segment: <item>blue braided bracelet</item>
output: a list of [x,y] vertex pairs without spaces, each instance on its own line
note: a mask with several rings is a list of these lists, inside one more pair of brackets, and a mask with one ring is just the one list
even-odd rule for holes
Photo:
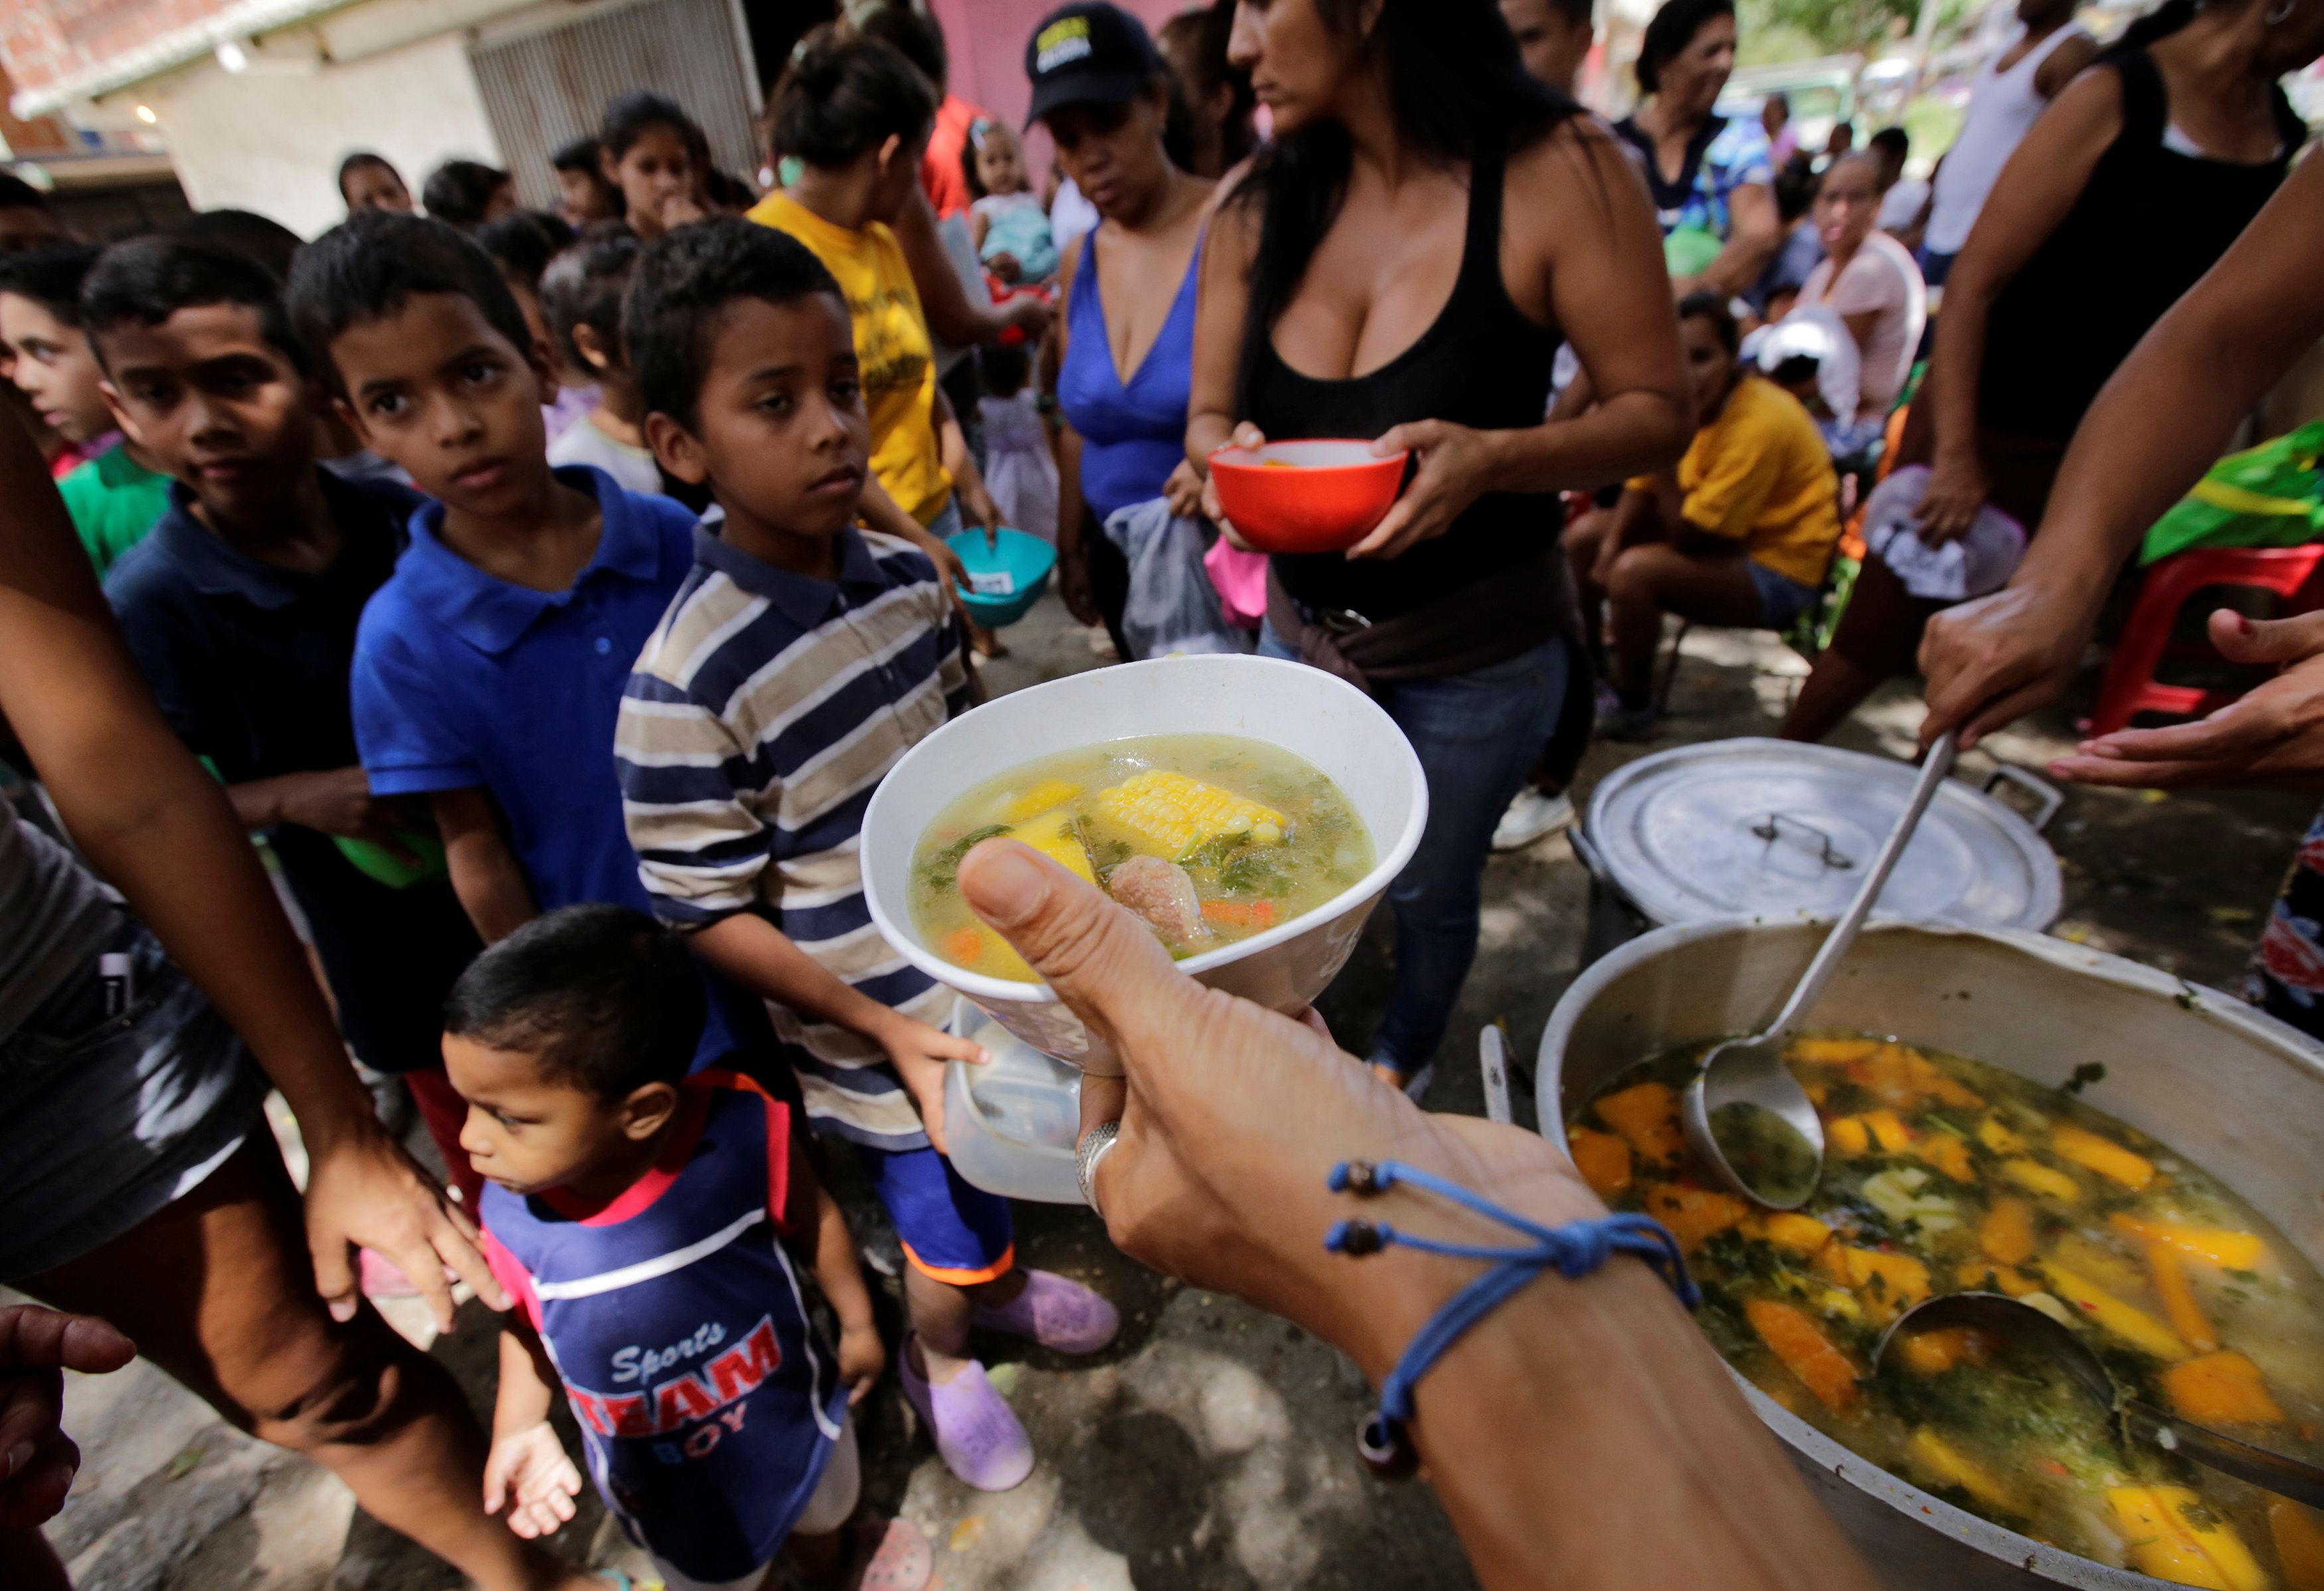
[[1496,1262],[1448,1300],[1416,1334],[1383,1384],[1379,1406],[1358,1428],[1358,1453],[1373,1472],[1389,1479],[1411,1474],[1418,1458],[1406,1429],[1415,1416],[1415,1389],[1420,1377],[1476,1322],[1553,1266],[1570,1281],[1595,1272],[1617,1253],[1637,1255],[1663,1277],[1690,1310],[1701,1303],[1700,1290],[1688,1276],[1675,1240],[1664,1226],[1646,1216],[1623,1213],[1550,1228],[1526,1219],[1431,1172],[1398,1162],[1354,1161],[1336,1165],[1328,1179],[1331,1190],[1370,1197],[1406,1183],[1438,1195],[1525,1235],[1531,1242],[1504,1246],[1450,1243],[1403,1234],[1387,1223],[1360,1219],[1337,1222],[1324,1237],[1326,1249],[1360,1258],[1397,1244],[1420,1252]]

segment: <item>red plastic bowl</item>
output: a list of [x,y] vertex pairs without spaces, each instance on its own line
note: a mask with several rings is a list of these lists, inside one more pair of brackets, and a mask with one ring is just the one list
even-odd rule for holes
[[1380,522],[1400,492],[1407,453],[1375,458],[1370,442],[1353,439],[1306,439],[1268,443],[1256,450],[1231,446],[1213,452],[1208,460],[1222,507],[1238,535],[1254,550],[1270,553],[1312,553],[1343,550],[1362,540]]

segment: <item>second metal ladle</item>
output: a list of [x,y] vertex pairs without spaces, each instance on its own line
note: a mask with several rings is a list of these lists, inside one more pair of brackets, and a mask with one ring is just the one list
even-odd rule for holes
[[2124,1434],[2310,1506],[2324,1507],[2324,1469],[2230,1438],[2172,1415],[2148,1402],[2125,1395],[2098,1357],[2075,1332],[2033,1306],[2000,1294],[1971,1291],[1932,1298],[1902,1313],[1885,1332],[1872,1355],[1875,1373],[1891,1343],[1900,1336],[1948,1327],[1968,1327],[2037,1354],[2065,1369],[2075,1383],[2119,1419]]
[[1825,1143],[1816,1108],[1783,1059],[1784,1039],[1813,1005],[1858,935],[1955,757],[1956,738],[1948,733],[1930,747],[1909,800],[1848,905],[1771,1024],[1757,1036],[1723,1041],[1710,1051],[1682,1098],[1681,1116],[1686,1137],[1696,1154],[1737,1191],[1775,1209],[1796,1209],[1812,1197],[1820,1179]]

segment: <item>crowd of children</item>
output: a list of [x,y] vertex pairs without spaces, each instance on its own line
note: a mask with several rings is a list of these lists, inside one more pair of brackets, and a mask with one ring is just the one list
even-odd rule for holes
[[[672,1587],[758,1586],[783,1551],[796,1583],[914,1586],[928,1575],[927,1544],[899,1521],[844,1535],[860,1488],[849,1411],[886,1364],[854,1247],[807,1133],[845,1142],[902,1241],[907,1329],[896,1368],[943,1461],[972,1486],[1013,1487],[1033,1468],[1033,1445],[974,1355],[973,1329],[1087,1355],[1115,1336],[1115,1310],[1084,1285],[1019,1263],[1007,1201],[962,1180],[943,1152],[943,1071],[983,1051],[945,1031],[950,997],[879,940],[856,878],[856,832],[871,791],[900,754],[975,697],[965,634],[937,561],[962,501],[995,523],[957,417],[934,385],[927,325],[889,221],[921,178],[912,129],[889,154],[899,202],[843,230],[790,199],[787,230],[747,184],[715,174],[703,131],[670,99],[641,91],[613,100],[596,135],[558,151],[558,213],[521,209],[509,171],[447,162],[414,194],[384,157],[352,154],[337,173],[349,218],[312,243],[204,222],[100,247],[43,233],[0,259],[0,338],[14,388],[46,436],[75,523],[161,712],[266,846],[355,1059],[404,1082],[511,1297],[485,1503],[528,1539],[570,1519],[582,1476],[547,1422],[560,1392],[581,1422],[587,1473]],[[1015,139],[981,116],[961,162],[996,279],[1035,286],[1056,260]],[[926,136],[927,81],[887,45],[834,38],[896,81]],[[1023,348],[995,350],[1004,403],[1028,387]],[[392,1291],[403,1278],[374,1258],[365,1285]],[[1039,334],[1047,310],[987,317]]]

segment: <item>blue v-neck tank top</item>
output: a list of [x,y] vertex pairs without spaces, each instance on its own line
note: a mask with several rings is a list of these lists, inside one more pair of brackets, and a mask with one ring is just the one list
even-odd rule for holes
[[1084,443],[1081,458],[1081,494],[1099,522],[1122,507],[1159,497],[1169,476],[1183,458],[1190,395],[1194,303],[1201,250],[1199,241],[1160,333],[1125,384],[1117,373],[1108,333],[1095,251],[1095,233],[1085,235],[1067,309],[1068,343],[1056,389],[1059,407]]

